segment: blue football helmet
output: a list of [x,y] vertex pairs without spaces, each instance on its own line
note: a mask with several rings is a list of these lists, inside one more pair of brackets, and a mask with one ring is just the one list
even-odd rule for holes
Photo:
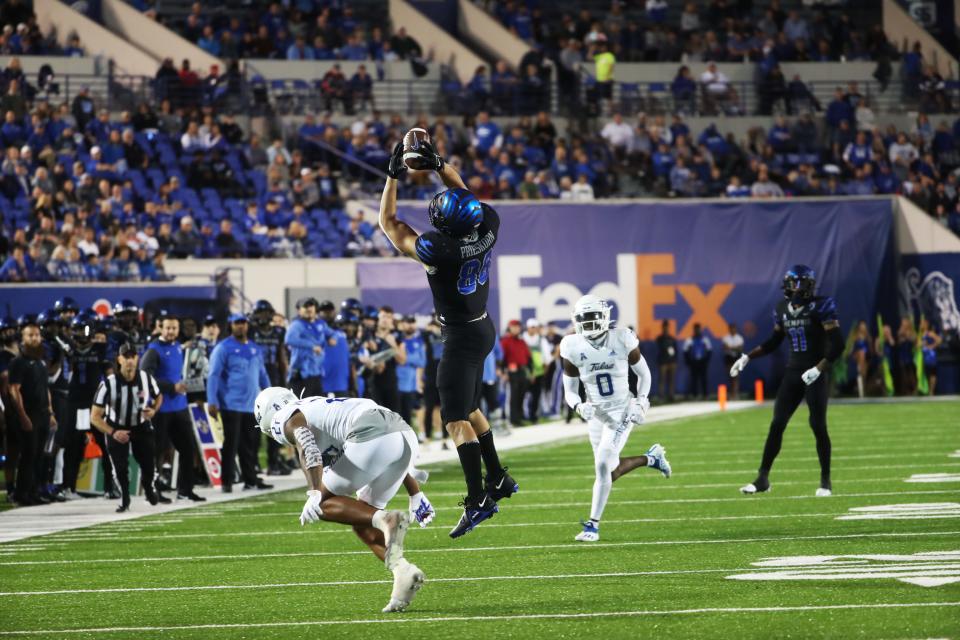
[[452,188],[437,194],[431,201],[428,208],[430,222],[437,230],[447,235],[459,238],[465,236],[482,223],[484,216],[482,205],[478,198],[469,190],[461,188]]
[[806,265],[798,264],[789,268],[785,274],[782,283],[783,292],[786,299],[795,304],[803,304],[813,298],[816,285],[816,276],[814,270]]
[[361,302],[357,299],[351,297],[343,300],[340,306],[341,312],[349,312],[359,316],[363,314],[363,307]]

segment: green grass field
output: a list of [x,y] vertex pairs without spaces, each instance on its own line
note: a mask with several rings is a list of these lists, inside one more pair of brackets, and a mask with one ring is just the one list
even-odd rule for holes
[[[590,447],[586,440],[504,454],[522,492],[503,504],[501,514],[457,542],[446,535],[456,520],[462,478],[458,465],[435,466],[425,490],[439,508],[438,520],[426,530],[411,531],[407,556],[427,573],[427,583],[406,614],[379,614],[390,594],[389,574],[344,527],[330,524],[301,528],[297,519],[304,499],[302,492],[288,492],[0,545],[0,635],[30,634],[50,638],[465,638],[707,638],[919,638],[960,636],[960,582],[922,587],[896,578],[960,577],[960,504],[925,519],[919,506],[900,519],[836,519],[864,506],[960,502],[960,483],[906,483],[913,474],[960,473],[960,459],[948,456],[960,448],[960,403],[832,406],[830,416],[834,458],[834,498],[813,498],[820,474],[804,408],[794,417],[772,476],[772,494],[742,497],[737,487],[753,479],[769,418],[769,410],[752,410],[640,427],[635,430],[624,454],[640,454],[654,441],[665,445],[675,473],[669,480],[642,468],[616,482],[597,544],[574,543],[579,520],[588,515],[593,475]],[[782,568],[752,566],[765,559],[801,556],[859,556],[881,554],[901,557]],[[742,574],[761,574],[769,580],[728,579]],[[902,557],[936,552],[954,552],[950,557]]]

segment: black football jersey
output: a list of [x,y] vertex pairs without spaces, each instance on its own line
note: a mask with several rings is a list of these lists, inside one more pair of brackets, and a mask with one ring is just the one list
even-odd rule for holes
[[277,386],[283,386],[285,381],[280,376],[280,349],[284,349],[285,330],[281,327],[270,326],[265,331],[258,328],[253,328],[250,333],[251,340],[260,347],[263,356],[265,368],[272,385]]
[[484,220],[469,236],[459,239],[451,237],[437,231],[429,231],[419,236],[416,241],[417,258],[426,266],[428,280],[434,299],[434,305],[441,322],[447,324],[462,323],[477,319],[485,313],[489,292],[489,275],[492,258],[492,249],[496,242],[500,224],[499,216],[493,208],[483,203]]
[[69,399],[82,407],[90,407],[95,393],[106,368],[106,344],[92,343],[85,349],[74,348],[69,357],[70,370],[69,391]]
[[836,304],[832,297],[816,296],[804,305],[798,308],[784,300],[778,304],[774,313],[774,325],[784,332],[786,340],[789,344],[790,353],[787,368],[806,369],[814,366],[824,358],[826,351],[826,332],[823,327],[824,323],[838,320]]

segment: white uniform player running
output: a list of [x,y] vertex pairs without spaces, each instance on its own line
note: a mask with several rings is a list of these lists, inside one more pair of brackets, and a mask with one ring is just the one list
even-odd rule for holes
[[260,429],[282,444],[296,446],[309,485],[308,498],[300,518],[301,525],[323,520],[352,525],[357,535],[382,560],[394,576],[393,592],[384,612],[404,611],[423,584],[424,572],[403,558],[403,539],[412,517],[408,512],[383,510],[408,476],[408,471],[418,452],[417,436],[397,414],[365,399],[311,397],[300,400],[288,389],[272,387],[261,392],[255,402],[255,415]]
[[[614,481],[637,467],[648,466],[657,469],[666,477],[671,477],[671,468],[662,445],[655,444],[642,456],[620,457],[634,424],[642,423],[650,406],[647,398],[651,383],[650,371],[639,349],[639,340],[629,328],[610,328],[610,308],[606,301],[596,296],[588,295],[581,298],[574,307],[573,321],[577,334],[564,336],[560,344],[565,400],[588,424],[589,437],[594,453],[596,478],[594,484],[590,519],[582,523],[584,529],[574,538],[578,541],[591,542],[599,540],[599,524]],[[628,366],[637,376],[637,398],[631,394],[628,383]],[[580,401],[579,382],[585,386],[587,401]]]

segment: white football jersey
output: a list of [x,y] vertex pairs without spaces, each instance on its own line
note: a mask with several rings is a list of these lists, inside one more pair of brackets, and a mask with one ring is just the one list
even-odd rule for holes
[[639,346],[639,341],[633,331],[625,328],[611,328],[603,342],[595,345],[579,334],[566,335],[560,343],[560,353],[563,358],[579,369],[580,379],[584,385],[588,401],[598,408],[597,417],[605,422],[619,422],[632,396],[629,389],[628,376],[629,367],[628,358],[630,353]]

